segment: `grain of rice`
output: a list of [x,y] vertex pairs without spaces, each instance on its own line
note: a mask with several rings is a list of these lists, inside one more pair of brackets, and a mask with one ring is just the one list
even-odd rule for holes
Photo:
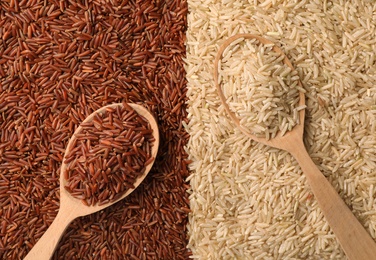
[[224,52],[219,75],[230,110],[235,113],[242,126],[249,130],[251,134],[269,139],[274,137],[279,130],[282,136],[293,128],[298,122],[298,117],[293,112],[299,100],[299,90],[297,89],[299,78],[296,71],[293,72],[290,67],[283,63],[284,56],[273,51],[273,45],[269,44],[262,44],[255,39],[251,40],[244,40],[244,38],[239,38],[230,44]]
[[[151,155],[151,149],[154,139],[150,130],[150,126],[147,121],[136,113],[132,108],[125,104],[121,109],[107,109],[104,113],[96,115],[92,121],[85,124],[81,124],[83,130],[75,136],[77,138],[73,149],[66,157],[67,168],[65,174],[67,182],[65,188],[75,197],[85,201],[85,205],[94,205],[98,203],[100,205],[113,200],[125,192],[130,188],[134,188],[133,184],[144,172],[146,166],[152,162],[154,158]],[[119,138],[123,137],[130,132],[136,133],[133,138],[128,139],[118,142]],[[112,124],[111,120],[117,120],[121,121],[119,125]],[[103,176],[101,179],[101,170]]]
[[[287,1],[207,1],[189,0],[186,67],[188,84],[189,121],[185,126],[192,137],[186,147],[190,155],[192,174],[189,179],[191,186],[190,202],[192,211],[189,217],[189,246],[195,259],[346,259],[343,252],[323,217],[295,160],[287,153],[249,141],[234,125],[225,112],[214,87],[213,61],[222,42],[229,37],[239,33],[249,33],[263,36],[276,43],[288,56],[295,68],[304,88],[297,91],[305,91],[307,108],[294,109],[306,109],[305,130],[304,136],[306,147],[316,163],[352,209],[374,239],[376,227],[374,195],[376,178],[375,147],[365,144],[376,141],[375,122],[376,86],[374,66],[369,63],[374,57],[376,30],[375,24],[371,22],[374,16],[375,4],[371,1]],[[239,59],[233,59],[227,65],[228,72],[223,72],[225,59],[230,51],[239,52],[242,48],[231,45],[222,59],[222,73],[238,72],[232,66]],[[249,218],[233,219],[244,211],[249,213]],[[240,82],[241,78],[232,76],[232,82]],[[366,96],[372,97],[366,104],[362,101]],[[222,87],[230,82],[226,79],[221,81]],[[221,223],[214,221],[221,213]],[[256,102],[262,102],[259,97],[251,99]],[[268,63],[263,63],[262,69],[267,68]],[[209,159],[214,152],[218,156]]]
[[[188,174],[184,146],[188,138],[180,123],[186,119],[185,102],[185,72],[183,66],[187,5],[185,1],[178,0],[156,1],[110,1],[65,1],[24,0],[11,2],[15,5],[10,8],[10,1],[0,1],[0,184],[17,196],[0,192],[0,218],[12,229],[0,237],[0,259],[22,259],[43,234],[56,216],[59,205],[59,170],[67,141],[83,119],[97,109],[108,104],[121,102],[142,103],[158,118],[162,142],[155,166],[142,185],[126,199],[101,212],[76,220],[68,227],[52,259],[84,259],[95,255],[103,259],[118,259],[134,257],[141,259],[186,259],[190,254],[186,246],[187,242],[186,227],[188,210],[179,215],[171,214],[168,220],[164,217],[165,213],[154,207],[154,200],[171,212],[189,208],[184,179]],[[128,61],[133,59],[132,55],[139,57],[137,67]],[[123,228],[129,225],[135,234]],[[183,104],[175,112],[170,113],[179,104]],[[18,152],[9,154],[12,158],[4,156],[7,152]],[[145,29],[151,23],[159,25]],[[163,240],[165,244],[161,245],[158,240]],[[146,79],[152,84],[146,86]],[[147,250],[139,250],[140,245]]]

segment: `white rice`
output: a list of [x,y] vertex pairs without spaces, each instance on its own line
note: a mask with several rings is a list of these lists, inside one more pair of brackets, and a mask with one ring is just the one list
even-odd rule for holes
[[273,45],[269,46],[264,44],[260,44],[257,40],[246,40],[241,38],[236,40],[223,52],[219,74],[219,81],[230,109],[240,120],[240,124],[247,129],[250,133],[260,137],[273,138],[279,130],[283,136],[286,132],[291,130],[299,121],[298,111],[299,93],[299,77],[296,71],[292,71],[290,67],[283,63],[284,56],[273,51]]
[[376,1],[357,0],[349,1],[287,0],[245,1],[223,0],[188,0],[189,7],[186,64],[188,84],[189,123],[185,127],[192,136],[186,148],[192,161],[190,181],[191,187],[190,201],[192,210],[188,227],[190,237],[189,246],[195,259],[345,259],[344,254],[323,216],[296,161],[286,152],[255,143],[243,135],[230,120],[221,104],[214,85],[213,62],[220,44],[229,37],[238,33],[250,33],[263,36],[279,45],[289,58],[296,69],[306,91],[306,124],[304,138],[309,153],[322,172],[336,189],[371,235],[376,239],[376,50]]

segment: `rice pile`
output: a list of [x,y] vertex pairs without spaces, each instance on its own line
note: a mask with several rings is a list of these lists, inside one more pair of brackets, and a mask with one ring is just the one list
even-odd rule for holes
[[250,33],[263,36],[276,43],[287,55],[296,69],[306,91],[307,108],[306,112],[305,143],[310,155],[371,235],[376,238],[376,88],[376,66],[375,62],[376,40],[376,3],[372,1],[304,1],[229,1],[207,1],[189,0],[186,65],[188,85],[189,122],[185,127],[192,137],[186,147],[192,161],[190,167],[192,174],[188,179],[191,185],[190,198],[191,211],[188,228],[190,238],[188,247],[192,250],[192,257],[202,259],[345,259],[344,254],[323,216],[296,161],[288,153],[261,145],[246,138],[233,124],[224,110],[214,86],[213,71],[214,58],[221,43],[227,38],[238,33]]
[[294,71],[283,62],[284,56],[274,51],[272,46],[265,45],[254,39],[247,40],[241,38],[234,41],[230,46],[225,49],[221,63],[219,75],[220,79],[219,82],[223,84],[223,91],[231,111],[235,113],[241,124],[253,134],[259,137],[273,138],[279,130],[282,136],[293,128],[299,121],[298,111],[299,93],[299,78],[296,71]]
[[187,25],[187,2],[183,0],[168,0],[164,1],[138,0],[121,1],[117,0],[13,0],[0,2],[0,259],[22,259],[45,232],[56,216],[59,206],[59,178],[61,165],[66,146],[74,131],[86,117],[99,108],[110,104],[122,102],[137,103],[146,107],[157,118],[160,136],[160,144],[157,157],[152,169],[141,185],[130,196],[106,209],[88,216],[76,219],[70,224],[59,243],[52,259],[186,259],[191,254],[186,247],[188,242],[186,227],[188,221],[189,203],[185,179],[188,175],[187,156],[184,147],[189,137],[182,125],[182,121],[186,121],[186,85],[184,64],[185,50],[185,32]]
[[65,158],[64,163],[68,166],[62,173],[66,181],[64,187],[74,198],[79,199],[86,205],[102,205],[116,200],[131,189],[135,189],[135,184],[137,180],[144,175],[146,166],[153,162],[152,147],[155,140],[153,132],[147,119],[140,115],[130,106],[123,102],[123,106],[114,108],[107,107],[102,113],[96,113],[91,121],[86,122],[79,124],[82,128],[79,133],[76,132],[74,141],[72,144],[70,152],[65,154]]

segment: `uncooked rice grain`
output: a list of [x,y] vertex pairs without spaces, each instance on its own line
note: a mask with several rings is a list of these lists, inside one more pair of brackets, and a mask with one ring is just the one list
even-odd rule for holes
[[153,168],[140,186],[128,197],[105,210],[74,220],[65,231],[52,259],[187,259],[190,253],[186,247],[187,243],[186,224],[188,220],[189,203],[186,191],[188,187],[184,180],[188,176],[187,157],[184,147],[189,137],[181,123],[186,120],[186,85],[184,65],[187,3],[183,0],[149,1],[60,0],[0,1],[0,259],[22,259],[45,232],[56,216],[59,206],[59,184],[60,168],[67,143],[77,127],[91,113],[105,105],[124,102],[143,104],[158,120],[161,144]]
[[190,166],[192,173],[188,179],[191,185],[189,225],[189,246],[195,259],[345,259],[345,255],[324,218],[296,161],[286,152],[259,144],[244,136],[227,115],[221,103],[214,85],[214,60],[220,45],[229,37],[239,33],[249,33],[265,37],[282,49],[294,66],[306,92],[306,111],[304,141],[309,153],[316,164],[342,197],[372,237],[376,238],[376,68],[375,60],[376,40],[376,3],[372,1],[353,0],[349,1],[333,0],[292,1],[288,0],[244,1],[189,0],[186,65],[188,85],[189,124],[184,125],[191,136],[186,148],[192,162]]
[[275,137],[278,132],[283,136],[287,131],[291,131],[294,126],[299,123],[298,105],[299,99],[299,75],[283,62],[284,55],[277,53],[272,49],[274,45],[269,45],[262,44],[256,39],[248,40],[240,38],[236,40],[226,48],[222,56],[219,74],[219,81],[222,86],[223,92],[230,109],[236,115],[240,122],[240,124],[252,134],[256,136],[268,139]]
[[86,206],[97,205],[101,205],[116,200],[129,190],[135,188],[134,184],[138,178],[144,174],[146,166],[151,163],[154,159],[151,154],[154,140],[153,132],[148,121],[127,104],[123,103],[115,108],[107,108],[103,113],[96,113],[91,121],[79,124],[82,128],[80,132],[74,135],[74,142],[69,153],[65,155],[65,160],[62,162],[67,164],[67,167],[63,173],[66,181],[64,185],[65,189],[75,198],[80,199]]

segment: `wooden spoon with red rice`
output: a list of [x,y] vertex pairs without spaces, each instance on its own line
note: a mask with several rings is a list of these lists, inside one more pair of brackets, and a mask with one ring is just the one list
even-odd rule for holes
[[112,205],[127,196],[140,185],[150,170],[155,160],[159,144],[159,135],[157,122],[147,109],[140,105],[123,103],[118,103],[103,107],[94,112],[83,121],[72,136],[66,148],[60,173],[60,209],[52,224],[24,259],[32,259],[39,260],[50,259],[64,231],[75,218],[93,213]]

